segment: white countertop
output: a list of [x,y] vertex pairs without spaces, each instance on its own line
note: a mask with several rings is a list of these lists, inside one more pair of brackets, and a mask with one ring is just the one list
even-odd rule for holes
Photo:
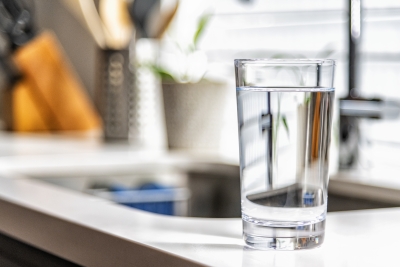
[[25,175],[41,173],[46,169],[64,172],[97,168],[98,172],[149,164],[156,157],[158,161],[174,161],[184,165],[189,163],[188,158],[179,155],[165,157],[162,153],[157,156],[139,154],[123,146],[105,146],[96,141],[78,140],[59,137],[48,138],[27,136],[23,137],[1,134],[0,139],[0,171],[3,175],[0,180],[0,231],[64,258],[85,266],[259,266],[380,266],[384,264],[395,265],[400,235],[396,228],[400,219],[400,208],[360,211],[329,213],[327,218],[326,237],[323,247],[311,250],[287,252],[265,251],[258,251],[246,248],[241,237],[241,219],[227,219],[183,218],[157,215],[125,207],[94,197],[28,178]]

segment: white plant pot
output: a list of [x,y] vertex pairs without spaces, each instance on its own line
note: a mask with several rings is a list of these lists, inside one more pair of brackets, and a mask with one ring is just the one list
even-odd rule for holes
[[211,151],[218,152],[221,147],[221,139],[226,116],[228,102],[235,93],[227,84],[221,83],[216,83],[204,81],[194,84],[179,84],[175,83],[167,84],[163,84],[163,91],[166,125],[169,149]]

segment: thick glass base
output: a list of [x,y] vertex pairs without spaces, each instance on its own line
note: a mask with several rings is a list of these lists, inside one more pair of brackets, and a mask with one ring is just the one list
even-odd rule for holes
[[306,225],[277,227],[261,225],[249,222],[243,220],[243,227],[244,230],[243,237],[248,246],[255,249],[266,250],[295,250],[315,248],[321,246],[324,240],[324,235],[325,221],[321,221],[316,223]]

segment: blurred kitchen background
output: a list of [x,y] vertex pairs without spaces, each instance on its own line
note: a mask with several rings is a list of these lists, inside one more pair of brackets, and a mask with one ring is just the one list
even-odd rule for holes
[[[147,151],[156,155],[172,153],[197,156],[209,160],[206,168],[189,168],[190,172],[177,172],[167,168],[158,168],[154,173],[133,168],[124,173],[93,176],[81,174],[36,174],[36,178],[107,198],[138,208],[169,214],[211,217],[227,217],[240,215],[236,105],[233,60],[237,58],[331,58],[337,60],[335,84],[337,101],[332,140],[331,173],[336,180],[369,181],[373,184],[390,187],[398,179],[400,148],[400,23],[400,2],[392,0],[329,0],[323,1],[301,0],[200,0],[31,0],[1,0],[0,5],[0,33],[2,109],[2,128],[14,134],[73,135],[77,138],[95,139],[101,144],[136,151]],[[365,199],[366,193],[342,196],[338,186],[332,194],[330,211],[363,208],[398,206],[400,200]],[[207,201],[219,204],[215,208],[205,208]],[[177,202],[181,207],[179,212],[170,211]],[[52,84],[44,77],[53,77]],[[70,93],[60,93],[60,87]],[[171,186],[175,180],[184,181]],[[236,206],[230,210],[227,203]],[[335,203],[335,194],[340,195]],[[150,193],[141,195],[147,189]],[[152,202],[163,203],[158,206]]]

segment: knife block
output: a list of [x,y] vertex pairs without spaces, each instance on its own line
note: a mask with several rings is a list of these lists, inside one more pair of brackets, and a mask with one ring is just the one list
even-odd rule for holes
[[81,131],[95,130],[101,128],[101,120],[86,94],[84,89],[70,65],[65,57],[60,45],[53,34],[49,32],[44,32],[37,36],[25,45],[19,48],[14,52],[13,59],[22,76],[10,91],[5,94],[6,107],[7,111],[5,115],[7,125],[7,129],[19,132],[28,132]]

